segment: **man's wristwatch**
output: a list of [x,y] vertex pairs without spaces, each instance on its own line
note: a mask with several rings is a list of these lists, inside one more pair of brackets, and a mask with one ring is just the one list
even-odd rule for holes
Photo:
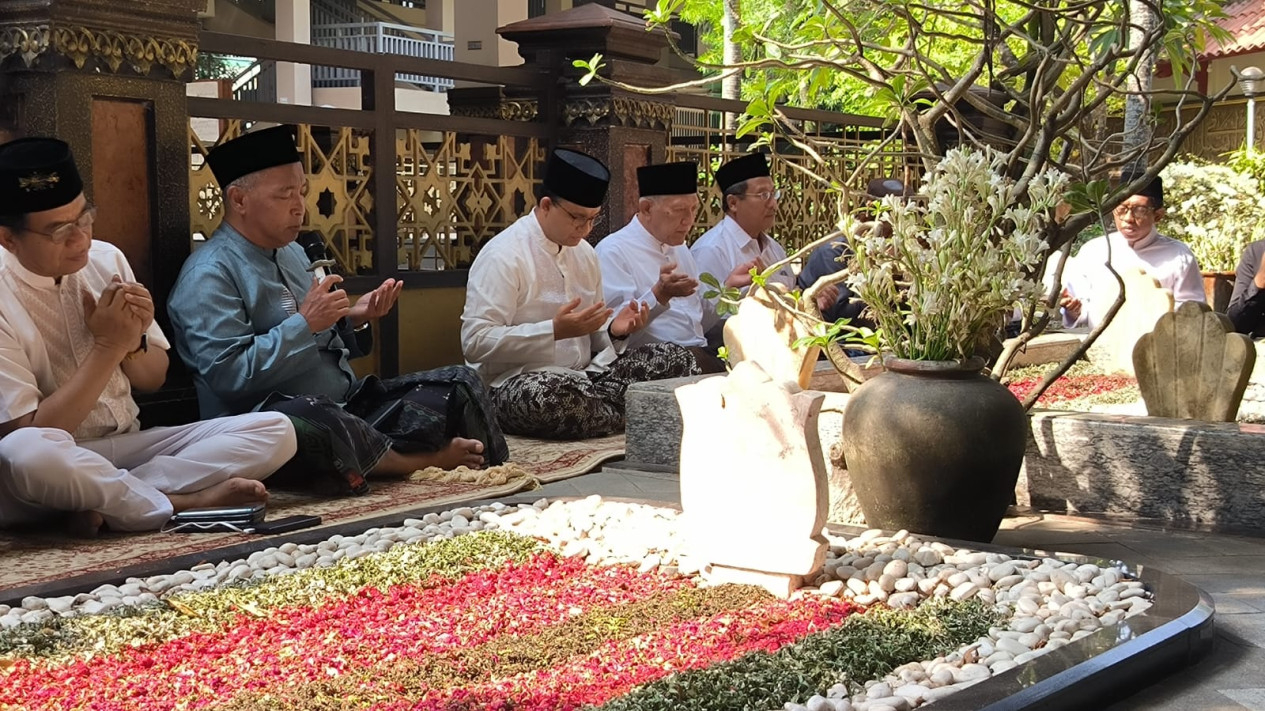
[[620,336],[616,336],[611,329],[611,326],[608,326],[607,330],[609,338],[613,341],[620,341],[628,339],[631,333]]
[[147,352],[148,348],[148,340],[147,333],[142,333],[140,337],[140,343],[137,348],[125,355],[123,360],[128,361],[132,360]]
[[362,332],[366,330],[370,327],[371,322],[366,321],[359,326],[355,327],[352,329],[354,333],[358,333]]

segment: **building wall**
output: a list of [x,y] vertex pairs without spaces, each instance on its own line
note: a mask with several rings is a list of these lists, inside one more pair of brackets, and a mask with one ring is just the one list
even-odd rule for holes
[[454,34],[457,38],[455,56],[456,61],[496,66],[507,66],[520,65],[523,61],[518,53],[516,44],[502,39],[496,33],[497,28],[511,23],[527,19],[527,3],[522,0],[514,2],[507,0],[460,0],[454,7]]
[[1251,66],[1265,70],[1265,52],[1250,53],[1215,59],[1210,63],[1208,73],[1208,91],[1215,91],[1229,83],[1235,83],[1231,96],[1242,96],[1242,89],[1235,80],[1230,68],[1236,67],[1241,70]]
[[[446,93],[424,91],[416,89],[397,87],[395,93],[396,107],[397,111],[447,115],[449,111]],[[327,106],[339,108],[357,109],[361,108],[361,89],[357,87],[312,88],[312,103],[316,106]]]
[[213,16],[205,18],[202,26],[209,31],[253,37],[268,38],[274,38],[274,26],[267,22],[247,12],[240,7],[227,0],[215,0]]
[[398,306],[400,329],[400,373],[411,372],[464,362],[460,345],[460,317],[465,303],[465,289],[460,287],[406,290],[402,292]]

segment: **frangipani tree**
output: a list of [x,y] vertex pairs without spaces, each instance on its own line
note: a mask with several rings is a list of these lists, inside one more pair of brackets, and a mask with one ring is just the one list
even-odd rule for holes
[[[764,17],[764,24],[741,31],[748,42],[741,62],[698,62],[701,79],[668,87],[624,87],[635,90],[670,91],[709,84],[741,72],[759,93],[752,96],[740,130],[786,141],[812,156],[827,150],[780,110],[784,104],[813,105],[817,97],[836,95],[842,85],[873,96],[892,128],[886,141],[902,140],[930,172],[954,145],[995,148],[998,167],[1020,201],[1034,178],[1055,168],[1073,179],[1065,210],[1043,227],[1044,256],[1031,269],[1035,276],[1085,228],[1148,183],[1180,152],[1182,142],[1203,120],[1211,106],[1229,92],[1233,85],[1202,89],[1189,69],[1208,34],[1224,34],[1213,24],[1221,12],[1215,0],[1034,0],[786,0],[769,13],[767,0],[743,0],[764,10],[743,15]],[[1024,304],[1024,333],[1008,341],[992,372],[1000,377],[1016,350],[1044,328],[1057,302],[1057,289],[1042,303]],[[833,177],[809,171],[804,178],[824,182],[838,191],[844,212],[850,207],[848,197],[884,146],[878,144],[850,175]],[[663,0],[646,14],[650,31],[664,26],[675,14],[690,14],[721,0]],[[1172,67],[1172,85],[1153,89],[1148,78],[1157,59]],[[1112,191],[1107,181],[1122,168],[1145,166],[1136,178]],[[1128,130],[1113,129],[1128,103],[1144,107]],[[601,77],[601,57],[578,64]],[[1119,307],[1122,297],[1085,344],[1086,349]],[[1025,404],[1030,406],[1045,388],[1038,388]],[[813,299],[806,297],[799,302],[810,312]],[[831,278],[837,282],[847,278],[846,272]],[[824,236],[813,247],[838,235]],[[1163,123],[1156,107],[1164,106]]]

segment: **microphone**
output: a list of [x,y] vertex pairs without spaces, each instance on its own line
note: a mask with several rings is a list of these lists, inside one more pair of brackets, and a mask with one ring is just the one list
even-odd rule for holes
[[[317,232],[304,232],[299,235],[296,240],[303,250],[310,263],[306,269],[314,275],[318,280],[322,280],[331,273],[330,269],[338,263],[330,257],[325,241]],[[341,331],[351,328],[345,317],[341,317],[336,325],[336,330]],[[340,285],[333,285],[331,289],[341,289]]]
[[316,232],[305,232],[300,234],[296,240],[303,250],[310,263],[306,270],[315,275],[318,280],[322,280],[331,273],[329,269],[338,263],[330,257],[324,239]]

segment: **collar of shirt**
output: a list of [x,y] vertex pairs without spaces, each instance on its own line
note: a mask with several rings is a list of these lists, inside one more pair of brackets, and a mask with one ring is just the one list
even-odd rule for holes
[[636,215],[630,222],[633,232],[643,245],[656,251],[660,254],[667,258],[671,257],[673,248],[659,240],[647,230],[641,220],[640,215]]
[[35,274],[24,267],[13,254],[6,254],[0,264],[5,269],[30,286],[42,290],[51,290],[57,288],[57,281],[53,278]]
[[750,254],[754,257],[762,253],[764,246],[759,236],[750,236],[730,215],[726,215],[722,221],[722,233],[729,242],[740,251]]
[[536,210],[534,208],[529,214],[525,224],[528,229],[532,242],[539,246],[545,253],[551,255],[560,265],[567,250],[565,246],[552,241],[546,236],[537,216]]
[[268,260],[274,260],[277,250],[264,248],[253,243],[226,221],[223,221],[218,231],[223,233],[220,237],[226,237],[239,244],[244,248],[251,251]]
[[1118,231],[1111,233],[1111,237],[1115,238],[1122,242],[1136,252],[1147,249],[1156,243],[1159,235],[1157,226],[1153,226],[1148,235],[1139,240],[1135,243],[1130,245],[1125,237]]

